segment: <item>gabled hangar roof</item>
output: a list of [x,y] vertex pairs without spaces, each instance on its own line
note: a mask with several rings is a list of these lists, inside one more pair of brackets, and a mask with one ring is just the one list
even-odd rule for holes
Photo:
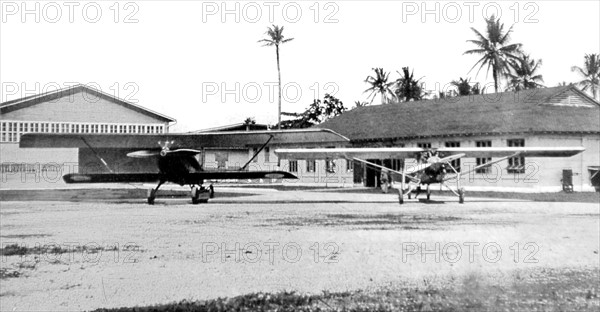
[[589,133],[600,134],[600,104],[572,85],[560,87],[544,88],[512,92],[468,96],[368,106],[354,109],[321,124],[316,127],[331,129],[347,137],[354,142],[401,140],[411,140],[423,138],[510,134],[569,133]]
[[114,96],[90,87],[80,84],[74,86],[44,93],[25,97],[0,103],[0,113],[4,114],[9,112],[28,107],[38,104],[51,101],[82,92],[86,92],[98,97],[148,116],[166,122],[175,122],[176,120],[172,118],[135,104],[123,100]]

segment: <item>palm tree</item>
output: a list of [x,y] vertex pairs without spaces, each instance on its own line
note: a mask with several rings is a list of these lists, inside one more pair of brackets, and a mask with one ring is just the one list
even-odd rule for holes
[[481,59],[476,62],[469,72],[478,65],[480,65],[477,74],[486,64],[489,70],[491,66],[494,82],[495,92],[498,92],[499,79],[508,72],[508,64],[507,60],[516,59],[520,53],[521,44],[508,44],[510,40],[510,36],[513,26],[511,26],[507,32],[503,32],[504,25],[492,15],[489,19],[485,19],[487,24],[486,37],[474,28],[471,28],[477,37],[477,40],[466,40],[478,46],[474,49],[465,51],[463,54],[473,54],[482,55]]
[[370,103],[363,101],[355,101],[355,107],[353,108],[357,108],[366,106]]
[[276,54],[278,75],[278,92],[279,90],[278,99],[278,124],[279,130],[281,127],[281,83],[280,64],[280,60],[279,45],[283,44],[290,41],[295,38],[290,38],[284,39],[283,32],[284,27],[282,26],[280,27],[272,24],[273,28],[269,27],[265,34],[268,35],[268,38],[257,41],[264,43],[263,46],[275,46],[276,50]]
[[543,78],[541,74],[536,74],[536,72],[542,64],[542,59],[538,60],[530,59],[530,55],[525,54],[517,60],[510,60],[510,66],[513,72],[509,72],[507,75],[510,79],[509,86],[509,90],[517,91],[542,87],[545,87],[539,82],[543,82]]
[[456,87],[458,91],[458,95],[461,96],[469,95],[471,94],[471,90],[472,88],[470,82],[470,78],[464,79],[461,76],[458,81],[456,80],[452,81],[451,84],[452,85]]
[[407,102],[412,100],[417,101],[423,99],[427,94],[422,87],[421,78],[414,80],[414,70],[410,74],[408,67],[402,67],[402,73],[398,72],[401,77],[396,80],[396,87],[395,91],[396,97],[399,101]]
[[389,77],[389,73],[384,72],[382,68],[372,68],[375,72],[375,76],[369,75],[365,80],[366,83],[370,84],[370,87],[363,92],[370,92],[368,98],[372,98],[371,99],[370,103],[372,103],[376,95],[380,93],[382,105],[389,103],[394,96],[394,93],[391,88],[394,82],[388,82]]
[[584,66],[583,68],[576,66],[571,67],[571,71],[578,72],[584,79],[576,83],[583,91],[590,89],[594,98],[598,101],[600,101],[600,56],[597,54],[586,54],[584,58]]

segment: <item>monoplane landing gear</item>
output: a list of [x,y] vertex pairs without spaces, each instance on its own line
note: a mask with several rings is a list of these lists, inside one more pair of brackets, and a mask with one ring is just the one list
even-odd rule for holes
[[418,195],[420,194],[422,190],[420,185],[418,186],[417,187],[415,191],[415,197],[413,198],[417,199]]
[[[404,190],[401,188],[400,187],[398,191],[399,195],[399,204],[401,204],[401,206],[404,202],[404,192],[403,194]],[[409,198],[410,200],[410,196],[409,194]]]
[[462,204],[464,203],[465,192],[464,188],[460,188],[458,191],[459,197],[459,203]]
[[161,180],[158,184],[156,188],[150,190],[147,200],[147,201],[149,205],[153,205],[155,201],[156,195],[157,192],[161,185],[165,183],[165,181]]
[[430,186],[428,183],[427,186],[426,193],[427,197],[427,201],[431,200],[430,199],[431,193]]
[[191,189],[191,194],[192,204],[207,203],[211,192],[207,189],[202,186],[192,186]]

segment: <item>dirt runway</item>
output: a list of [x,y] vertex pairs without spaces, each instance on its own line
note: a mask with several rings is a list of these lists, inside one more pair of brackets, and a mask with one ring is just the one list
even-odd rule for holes
[[419,285],[430,283],[442,283],[466,276],[476,276],[509,282],[513,273],[535,269],[599,271],[599,207],[598,203],[553,203],[470,198],[462,206],[450,197],[435,198],[429,203],[410,200],[400,207],[394,194],[352,194],[347,192],[279,191],[268,189],[228,188],[206,205],[191,205],[188,198],[158,199],[155,206],[147,206],[144,199],[102,203],[89,201],[77,202],[43,201],[30,202],[4,201],[0,207],[0,242],[4,251],[0,265],[3,276],[0,282],[0,311],[70,311],[152,304],[240,295],[252,292],[291,290],[312,293],[376,288],[388,285]]

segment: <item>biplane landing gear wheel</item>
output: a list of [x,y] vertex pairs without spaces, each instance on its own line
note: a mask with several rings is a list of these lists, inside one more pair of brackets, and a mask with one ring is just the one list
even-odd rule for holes
[[464,204],[464,200],[465,192],[464,188],[462,188],[458,190],[459,196],[459,202],[460,204]]
[[150,205],[154,205],[155,200],[155,196],[156,192],[153,188],[151,191],[150,189],[150,194],[147,199],[148,204]]
[[196,187],[192,187],[192,204],[208,203],[206,202],[208,202],[209,195],[210,197],[209,192],[206,188],[202,187],[194,186]]
[[159,181],[159,182],[156,188],[150,190],[149,195],[147,199],[148,204],[150,205],[154,205],[156,194],[161,185],[165,183],[167,181]]

